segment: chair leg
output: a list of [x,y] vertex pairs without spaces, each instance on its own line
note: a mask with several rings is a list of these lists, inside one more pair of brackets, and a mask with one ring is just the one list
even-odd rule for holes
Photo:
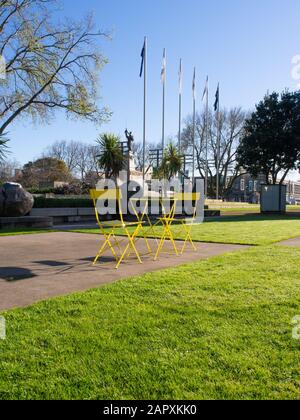
[[155,227],[156,227],[161,223],[159,222],[158,222],[153,225],[151,222],[150,218],[148,217],[149,228],[148,230],[152,232],[153,239],[156,241],[157,247],[159,243],[159,242],[157,238],[157,235],[155,233]]
[[184,242],[184,244],[181,251],[181,255],[183,255],[186,247],[187,241],[187,237]]
[[93,265],[97,265],[96,264],[103,253],[107,245],[107,241],[105,241],[104,245],[103,245],[98,253],[95,258],[93,262]]
[[129,248],[130,248],[130,244],[128,244],[125,249],[122,255],[117,263],[116,268],[117,270],[124,259]]
[[[147,236],[144,229],[141,224],[140,230],[142,231],[143,237],[147,245],[148,249],[149,252],[152,253],[152,251],[150,247],[149,243],[147,239]],[[130,249],[127,256],[129,258],[131,255],[132,249]],[[137,234],[136,233],[135,238],[136,238],[135,240],[134,242],[136,243],[140,238],[137,238],[136,239]]]
[[197,251],[197,249],[194,243],[190,234],[189,235],[189,242],[190,242],[192,247],[195,252]]
[[129,240],[129,242],[124,251],[122,255],[117,264],[116,268],[117,270],[124,259],[129,249],[132,248],[135,253],[140,264],[142,264],[142,261],[138,252],[135,246],[134,240],[138,234],[141,226],[138,226],[133,235],[131,236],[127,228],[125,231]]
[[107,246],[109,246],[112,252],[112,253],[116,260],[118,259],[113,247],[112,246],[110,242],[110,237],[111,239],[112,234],[105,236],[105,240],[106,239],[104,243],[94,260],[93,265],[97,265],[96,264],[101,256],[102,256]]
[[116,245],[120,253],[122,252],[120,244],[116,236],[114,235],[116,234],[113,234],[113,238]]
[[129,234],[129,241],[132,248],[133,249],[140,264],[142,264],[142,261],[135,245],[135,241],[134,240],[136,236],[137,236],[140,229],[140,227],[139,227],[136,232],[132,237]]
[[173,245],[175,252],[176,256],[179,256],[178,249],[177,251],[176,243],[175,243],[173,235],[169,224],[168,223],[167,228],[169,236],[170,239]]
[[117,262],[118,258],[118,257],[109,239],[108,244],[112,253],[116,260]]
[[147,246],[149,253],[152,254],[153,252],[148,240],[146,232],[144,228],[142,226],[141,228],[141,232],[142,230],[143,237]]
[[189,229],[185,226],[187,225],[183,225],[186,235],[185,241],[182,249],[181,254],[183,254],[185,250],[186,246],[188,242],[190,243],[194,251],[198,251],[197,250],[196,246],[195,246],[191,236],[191,229]]
[[160,254],[165,242],[166,238],[166,227],[164,227],[163,237],[162,235],[157,251],[155,256],[154,261],[157,261],[159,254]]

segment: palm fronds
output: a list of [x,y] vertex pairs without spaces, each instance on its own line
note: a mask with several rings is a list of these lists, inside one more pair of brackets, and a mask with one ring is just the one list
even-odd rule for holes
[[8,148],[7,144],[9,140],[6,138],[6,134],[0,134],[0,162],[4,160],[8,152]]
[[100,147],[100,152],[97,157],[99,166],[105,173],[106,178],[109,179],[113,177],[117,177],[122,170],[126,168],[126,160],[122,153],[122,151],[119,142],[120,140],[116,135],[106,133],[101,135],[97,141]]

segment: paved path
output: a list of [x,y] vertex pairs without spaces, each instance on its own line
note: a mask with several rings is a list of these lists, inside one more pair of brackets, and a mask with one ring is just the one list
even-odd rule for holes
[[284,241],[280,243],[278,244],[284,246],[296,247],[300,247],[300,237],[297,237],[297,238],[286,240],[288,241]]
[[[69,294],[76,291],[83,291],[122,279],[141,274],[179,265],[246,248],[242,246],[234,245],[208,244],[197,244],[198,252],[188,250],[184,256],[178,257],[174,255],[163,254],[158,262],[154,262],[150,255],[144,257],[142,265],[136,263],[136,260],[132,258],[121,265],[119,270],[115,270],[115,262],[108,251],[97,266],[92,266],[92,262],[102,243],[102,237],[97,235],[62,232],[55,233],[4,237],[0,237],[0,311],[18,307],[24,307],[36,302],[52,297]],[[142,239],[138,244],[140,251],[146,254],[146,247]],[[156,240],[150,240],[154,250],[156,244]]]

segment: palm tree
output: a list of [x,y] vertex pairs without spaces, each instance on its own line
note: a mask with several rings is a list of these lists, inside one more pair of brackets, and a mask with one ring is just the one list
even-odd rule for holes
[[4,160],[7,150],[7,144],[8,140],[5,136],[5,134],[0,134],[0,162]]
[[165,177],[169,181],[179,173],[182,169],[182,157],[179,153],[175,145],[171,143],[170,143],[167,148],[165,152],[162,164],[162,168],[161,168]]
[[97,157],[99,166],[104,172],[107,179],[113,178],[117,178],[120,172],[124,169],[126,164],[126,160],[122,153],[122,151],[119,142],[120,138],[112,134],[105,133],[101,135],[97,141],[100,147],[100,152]]

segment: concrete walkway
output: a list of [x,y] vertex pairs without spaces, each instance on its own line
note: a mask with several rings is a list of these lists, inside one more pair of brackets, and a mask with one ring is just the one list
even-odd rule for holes
[[[197,244],[197,253],[189,249],[183,256],[177,257],[173,254],[163,254],[158,262],[153,262],[153,256],[144,256],[142,266],[132,257],[120,266],[119,270],[115,270],[115,261],[111,256],[110,252],[106,252],[102,259],[96,267],[92,266],[92,261],[103,243],[103,239],[100,235],[60,232],[56,233],[0,237],[0,311],[18,307],[24,307],[36,302],[49,298],[69,294],[73,292],[86,290],[137,275],[180,265],[218,255],[247,248],[239,245]],[[139,240],[138,247],[141,252],[147,254],[147,249],[143,240]],[[150,240],[152,248],[156,250],[156,240]],[[183,246],[181,241],[178,246]],[[167,248],[171,249],[168,243]]]
[[297,238],[287,240],[279,243],[279,245],[285,246],[296,247],[300,247],[300,237],[295,237]]

